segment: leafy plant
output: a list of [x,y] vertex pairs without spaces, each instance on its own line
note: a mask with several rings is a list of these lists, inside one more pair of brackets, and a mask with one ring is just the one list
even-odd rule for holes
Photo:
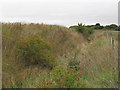
[[51,71],[50,75],[51,79],[46,81],[47,80],[42,81],[41,87],[43,88],[47,87],[48,88],[52,87],[61,88],[84,88],[85,87],[85,83],[84,82],[85,78],[80,72],[76,72],[76,68],[74,67],[71,69],[67,70],[64,68],[62,67],[64,66],[58,66],[53,68],[55,69]]
[[47,41],[43,39],[37,34],[38,35],[33,35],[20,39],[17,43],[17,50],[21,55],[25,61],[31,64],[39,64],[46,67],[46,66],[51,67],[54,65],[55,59],[54,55],[52,53],[52,49],[51,44]]

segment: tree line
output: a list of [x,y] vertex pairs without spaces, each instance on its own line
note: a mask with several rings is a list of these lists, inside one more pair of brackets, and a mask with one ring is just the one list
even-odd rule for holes
[[[83,25],[85,27],[91,28],[96,30],[115,30],[115,31],[120,31],[120,26],[116,25],[116,24],[110,24],[110,25],[106,25],[106,26],[104,26],[99,23],[97,23],[95,25]],[[78,25],[75,25],[75,26],[71,26],[69,28],[75,28],[75,29],[78,28],[80,24],[78,23]],[[81,25],[82,25],[82,24]]]

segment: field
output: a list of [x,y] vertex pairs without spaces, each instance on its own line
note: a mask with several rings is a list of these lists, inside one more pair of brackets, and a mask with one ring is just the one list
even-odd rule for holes
[[[110,31],[106,31],[96,30],[95,33],[90,36],[90,40],[89,41],[80,33],[73,29],[69,29],[69,28],[57,25],[34,24],[7,23],[5,24],[6,23],[2,24],[2,84],[3,82],[2,87],[5,88],[41,88],[42,81],[50,80],[51,78],[49,74],[50,72],[54,71],[57,67],[61,66],[68,72],[69,67],[77,65],[78,69],[74,72],[79,73],[80,73],[85,77],[84,84],[84,88],[117,88],[118,82],[118,60],[117,62],[118,56],[118,32]],[[42,38],[44,40],[51,43],[52,53],[54,56],[56,61],[52,68],[44,67],[43,68],[41,64],[35,64],[37,65],[31,64],[26,64],[26,61],[21,57],[19,53],[17,53],[17,44],[19,40],[25,37],[28,37],[36,34]],[[69,87],[68,84],[72,85],[73,82],[68,83],[70,79],[67,81],[66,78],[64,80],[64,83],[67,86],[61,86],[61,84],[57,84],[59,85],[53,87]],[[114,43],[110,41],[112,37],[114,39]],[[57,82],[53,81],[54,84],[56,85]],[[65,73],[65,77],[68,76]],[[74,83],[78,83],[76,80]],[[67,78],[71,78],[70,77],[69,75]],[[58,77],[60,76],[56,76],[56,78]]]

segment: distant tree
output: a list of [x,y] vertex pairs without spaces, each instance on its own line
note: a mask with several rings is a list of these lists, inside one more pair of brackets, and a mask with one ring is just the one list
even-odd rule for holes
[[77,30],[77,31],[81,33],[85,36],[89,36],[89,35],[94,33],[93,25],[90,25],[86,26],[81,23],[78,23],[78,26],[71,26],[68,28],[73,28]]
[[85,31],[85,27],[84,29],[85,25],[84,27],[81,22],[81,24],[78,23],[77,31],[83,33]]
[[100,26],[100,23],[96,23],[96,26]]
[[96,26],[95,24],[94,29],[103,29],[104,27],[99,24],[101,23],[96,23]]
[[118,30],[118,26],[115,24],[110,24],[112,25],[107,25],[106,24],[105,29],[112,30]]

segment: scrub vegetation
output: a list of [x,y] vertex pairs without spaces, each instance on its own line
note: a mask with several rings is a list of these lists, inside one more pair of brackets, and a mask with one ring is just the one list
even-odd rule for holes
[[[2,87],[5,88],[117,88],[118,76],[117,58],[118,48],[118,31],[106,30],[109,29],[109,28],[100,30],[99,31],[100,27],[98,29],[99,24],[96,24],[96,28],[94,25],[94,28],[89,26],[81,25],[83,24],[78,24],[78,26],[72,26],[69,28],[63,26],[55,25],[40,24],[36,24],[30,23],[32,24],[12,23],[2,23]],[[114,50],[112,47],[111,42],[111,38],[114,38]]]

